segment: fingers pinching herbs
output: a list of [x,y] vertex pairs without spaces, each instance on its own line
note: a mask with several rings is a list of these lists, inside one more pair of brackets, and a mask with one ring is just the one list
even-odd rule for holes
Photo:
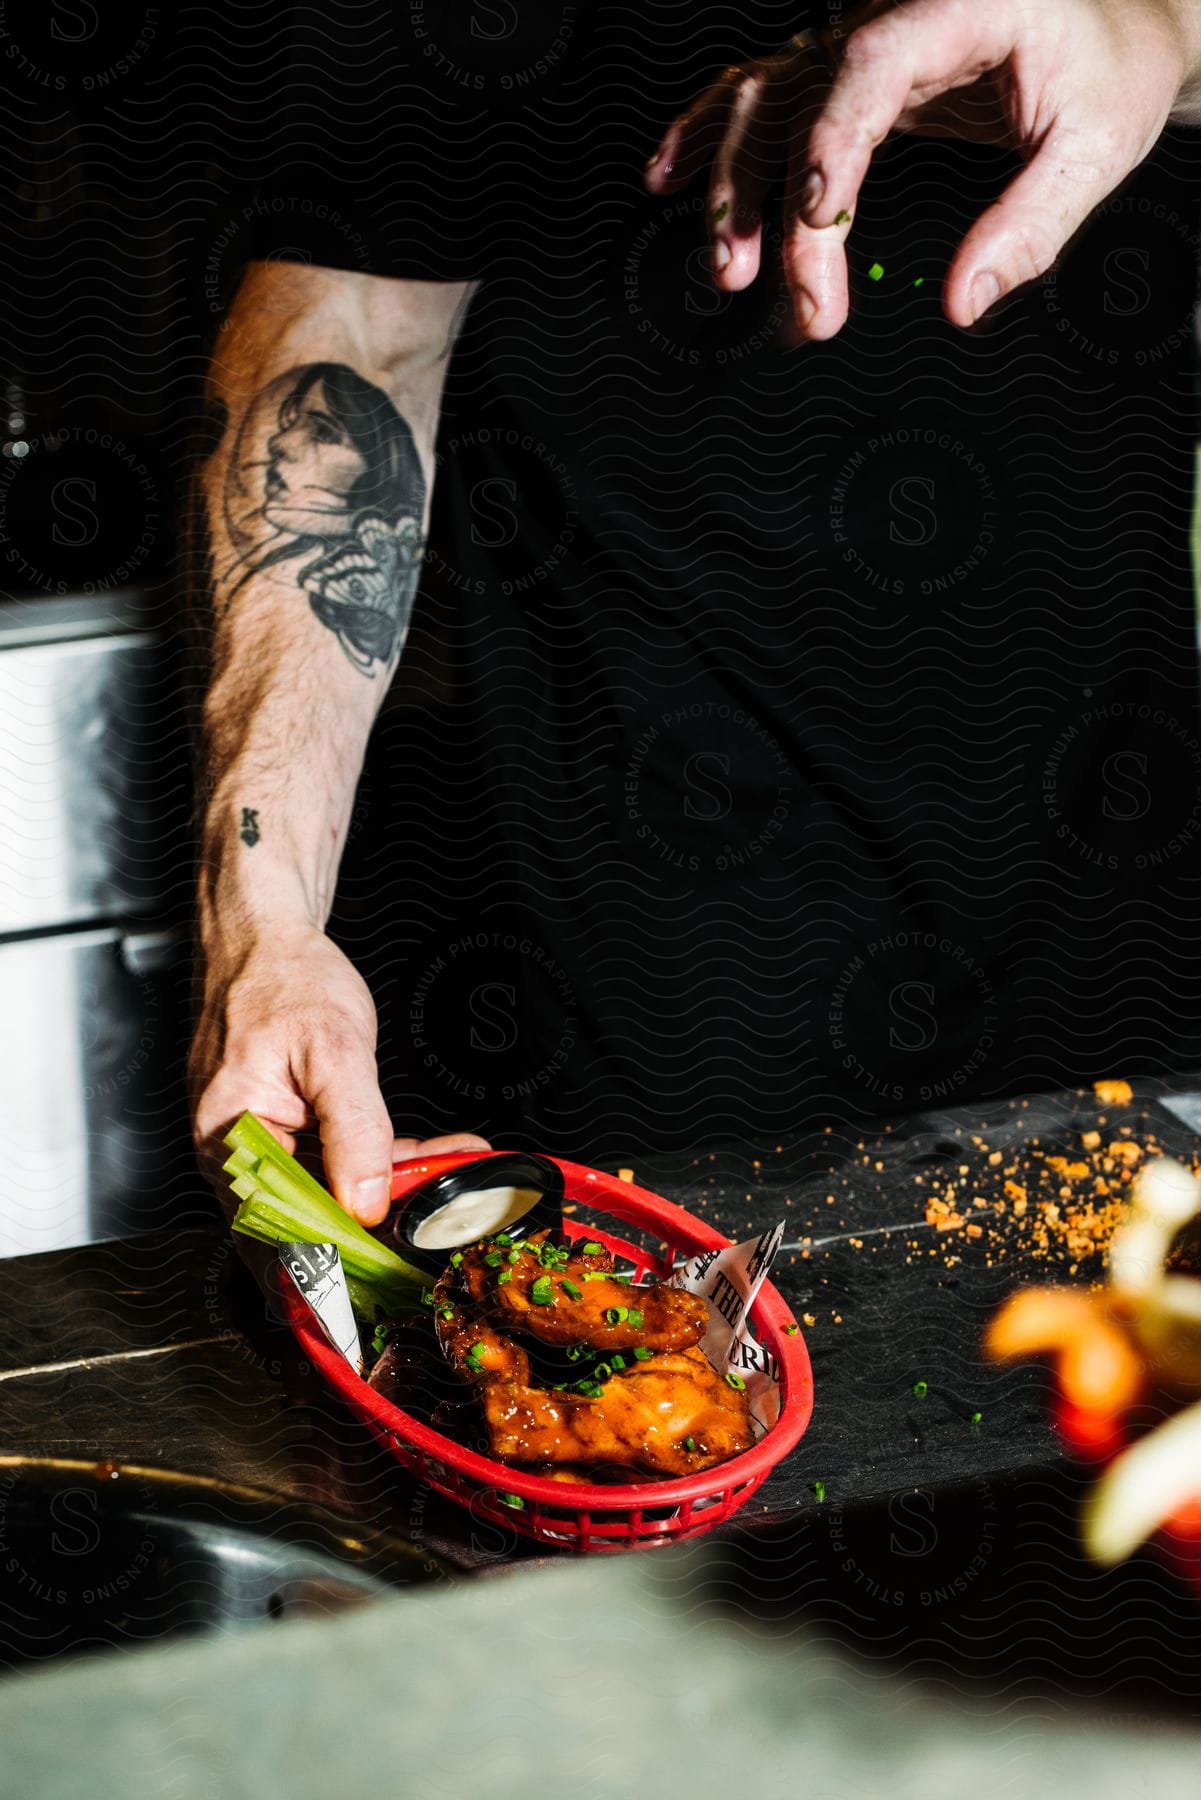
[[908,0],[907,4],[882,12],[854,30],[843,42],[840,63],[825,101],[809,130],[805,166],[797,173],[796,190],[803,222],[814,229],[832,227],[838,219],[853,217],[872,155],[904,115],[951,89],[973,82],[1005,61],[1015,47],[1011,7],[955,6],[946,0]]

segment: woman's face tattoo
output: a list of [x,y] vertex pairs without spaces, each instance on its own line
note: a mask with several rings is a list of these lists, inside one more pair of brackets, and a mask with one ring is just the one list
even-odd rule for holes
[[332,416],[325,402],[323,383],[317,383],[298,403],[288,399],[280,411],[279,428],[268,441],[268,466],[266,472],[264,514],[267,522],[278,529],[317,535],[347,530],[350,491],[365,472],[365,463],[346,432]]
[[295,580],[316,618],[336,635],[346,655],[362,673],[374,677],[376,662],[387,668],[398,653],[408,627],[420,572],[425,483],[412,432],[387,396],[345,365],[316,364],[293,370],[265,387],[246,411],[230,465],[225,498],[226,523],[237,554],[239,583],[270,567],[299,559]]

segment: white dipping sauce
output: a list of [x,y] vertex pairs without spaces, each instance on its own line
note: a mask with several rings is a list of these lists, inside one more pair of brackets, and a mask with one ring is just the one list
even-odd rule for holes
[[410,1236],[414,1247],[431,1250],[449,1249],[501,1231],[509,1224],[523,1216],[541,1197],[540,1190],[508,1185],[464,1192],[428,1216]]

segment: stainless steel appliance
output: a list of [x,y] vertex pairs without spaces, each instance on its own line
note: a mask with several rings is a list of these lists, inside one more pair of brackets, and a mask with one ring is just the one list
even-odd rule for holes
[[161,594],[126,592],[8,602],[0,608],[0,1257],[50,1250],[160,1224],[170,1212],[183,1149],[180,1077],[186,903],[186,733]]

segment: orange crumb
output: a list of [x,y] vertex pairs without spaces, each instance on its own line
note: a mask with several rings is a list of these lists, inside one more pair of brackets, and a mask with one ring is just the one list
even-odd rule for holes
[[1094,1092],[1103,1105],[1114,1106],[1129,1103],[1133,1097],[1132,1089],[1129,1083],[1119,1078],[1094,1082],[1093,1087]]

